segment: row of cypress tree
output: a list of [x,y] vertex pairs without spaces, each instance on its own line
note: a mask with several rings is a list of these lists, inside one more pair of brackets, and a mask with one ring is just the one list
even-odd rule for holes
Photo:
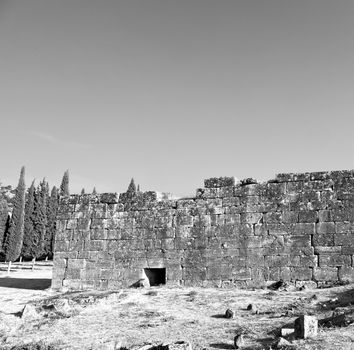
[[53,253],[56,225],[56,218],[60,196],[65,196],[69,195],[69,172],[65,171],[59,191],[55,186],[50,190],[48,183],[44,178],[36,188],[34,180],[26,192],[25,181],[25,168],[22,166],[19,182],[15,192],[12,205],[13,205],[12,215],[8,217],[7,222],[4,228],[5,231],[2,236],[2,249],[4,254],[5,260],[9,262],[9,270],[11,262],[15,261],[19,258],[30,258],[34,260],[43,257],[51,257]]

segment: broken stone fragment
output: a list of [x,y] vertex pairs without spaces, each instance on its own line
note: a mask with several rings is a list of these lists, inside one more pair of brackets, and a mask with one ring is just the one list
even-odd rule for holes
[[294,334],[296,338],[298,338],[305,339],[309,337],[313,337],[317,336],[318,326],[318,321],[316,317],[315,316],[301,315],[300,317],[295,320],[294,327]]
[[25,320],[39,318],[40,316],[38,312],[36,310],[35,306],[30,304],[26,304],[21,312],[21,319],[27,319]]
[[279,349],[281,349],[285,347],[287,348],[293,345],[288,341],[285,339],[281,337],[277,340],[276,344],[276,348]]
[[185,341],[179,341],[174,343],[168,344],[168,350],[192,350],[192,347],[190,343]]
[[343,313],[338,315],[333,315],[320,321],[321,326],[324,327],[345,327],[349,325],[354,323],[354,315],[352,314],[347,314]]
[[259,310],[256,305],[252,304],[250,304],[247,306],[247,310],[250,311],[255,312],[253,313],[259,314]]
[[294,328],[282,328],[281,331],[281,336],[284,337],[289,336],[289,335],[294,333]]
[[244,338],[243,334],[239,334],[235,336],[234,341],[234,345],[235,349],[239,349],[244,346]]
[[234,311],[230,310],[232,309],[227,309],[225,313],[225,318],[234,318]]

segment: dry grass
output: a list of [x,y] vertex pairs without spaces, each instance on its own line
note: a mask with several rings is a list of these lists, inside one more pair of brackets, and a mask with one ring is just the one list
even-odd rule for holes
[[[233,349],[233,337],[241,331],[245,333],[246,343],[244,349],[268,349],[279,335],[280,329],[286,325],[291,326],[296,317],[301,314],[312,314],[322,319],[330,316],[335,312],[344,312],[354,313],[354,285],[350,285],[326,289],[285,292],[281,291],[258,290],[254,291],[192,288],[179,288],[157,287],[146,289],[130,289],[112,292],[95,292],[56,294],[46,290],[30,290],[0,287],[0,311],[8,310],[0,315],[0,342],[9,349],[16,345],[44,340],[48,343],[57,344],[57,349],[89,349],[95,344],[112,341],[118,341],[124,346],[130,348],[150,343],[172,342],[183,340],[190,341],[195,349]],[[344,349],[354,349],[354,325],[342,328],[334,327],[320,327],[318,336],[314,339],[292,341],[296,349],[319,349],[323,350]],[[26,322],[15,315],[28,300],[34,300],[42,316],[30,322]],[[74,312],[68,312],[66,317],[51,311],[50,305],[60,304],[63,299],[67,299],[67,303]],[[236,313],[234,319],[225,319],[224,314],[229,307]],[[249,304],[255,306],[259,313],[246,309]]]

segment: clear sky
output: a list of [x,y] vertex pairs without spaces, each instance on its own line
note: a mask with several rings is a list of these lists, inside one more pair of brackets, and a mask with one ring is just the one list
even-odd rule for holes
[[196,188],[202,186],[204,178],[215,176],[253,177],[262,180],[273,178],[275,173],[349,169],[354,169],[354,0],[46,0],[0,0],[0,183],[17,185],[21,165],[26,165],[26,183],[46,177],[51,185],[59,184],[65,170],[69,168],[71,192],[79,192],[83,186],[89,192],[95,185],[98,192],[126,190],[131,177],[145,190],[158,190],[183,195],[193,194]]

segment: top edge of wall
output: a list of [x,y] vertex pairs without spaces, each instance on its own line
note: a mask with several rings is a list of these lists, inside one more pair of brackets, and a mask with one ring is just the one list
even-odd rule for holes
[[[204,180],[204,188],[215,188],[230,187],[234,186],[238,187],[259,184],[308,181],[324,181],[329,179],[344,178],[354,178],[354,170],[340,170],[336,171],[324,171],[316,172],[294,173],[282,173],[276,174],[275,178],[264,182],[259,182],[253,178],[247,178],[239,181],[236,177],[217,177],[209,178]],[[80,203],[95,203],[116,204],[129,202],[133,199],[151,202],[158,201],[170,201],[196,199],[194,196],[186,197],[177,197],[169,193],[163,193],[155,191],[147,191],[143,192],[138,192],[133,195],[126,193],[119,193],[83,194],[73,194],[67,197],[61,198],[66,202],[73,204]]]

